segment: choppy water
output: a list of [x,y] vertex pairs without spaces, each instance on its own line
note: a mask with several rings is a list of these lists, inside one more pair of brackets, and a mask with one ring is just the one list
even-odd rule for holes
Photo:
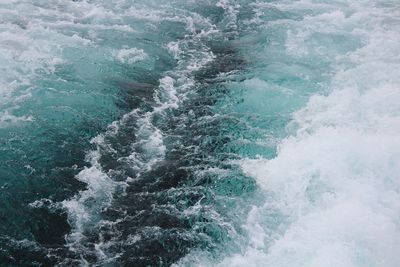
[[165,1],[91,0],[81,1],[1,0],[0,5],[0,266],[213,266],[396,267],[400,265],[400,55],[400,2],[388,0],[332,1],[171,0]]

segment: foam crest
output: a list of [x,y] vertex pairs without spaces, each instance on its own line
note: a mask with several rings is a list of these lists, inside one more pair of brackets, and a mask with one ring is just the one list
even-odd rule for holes
[[[130,64],[145,60],[148,56],[142,49],[123,46],[127,43],[116,43],[111,44],[103,41],[111,39],[110,35],[119,32],[123,33],[126,39],[128,34],[136,35],[134,27],[141,22],[131,21],[132,15],[146,12],[150,15],[156,12],[159,16],[158,21],[169,18],[161,10],[157,11],[146,10],[145,6],[125,1],[115,1],[109,2],[99,1],[95,2],[81,1],[55,1],[48,3],[41,1],[32,2],[22,1],[6,1],[0,2],[0,63],[8,68],[0,68],[0,107],[13,116],[22,118],[12,121],[19,122],[25,121],[15,110],[19,108],[22,102],[29,106],[30,93],[37,93],[40,81],[53,78],[61,68],[67,65],[73,65],[80,60],[76,54],[90,56],[93,61],[104,61],[101,55],[113,55],[115,59],[123,63]],[[95,54],[94,50],[95,46],[99,53]],[[8,126],[14,125],[10,119]],[[23,102],[21,96],[26,96]],[[77,54],[73,51],[80,50]],[[136,8],[130,9],[133,5]],[[149,17],[144,19],[149,21]]]
[[131,64],[136,63],[136,62],[145,60],[148,56],[142,49],[132,48],[126,48],[119,50],[120,51],[114,53],[114,55],[120,62],[125,63]]
[[17,123],[28,122],[33,120],[33,117],[31,116],[15,116],[11,114],[7,111],[3,112],[0,112],[0,128],[6,128],[10,125],[16,125]]
[[[303,58],[326,57],[334,69],[329,86],[331,92],[327,95],[314,95],[306,106],[294,114],[293,121],[288,129],[292,134],[279,143],[277,156],[270,160],[260,158],[243,160],[241,166],[245,172],[255,178],[265,194],[265,205],[253,207],[248,217],[246,228],[249,234],[249,245],[242,254],[225,259],[220,266],[308,266],[344,266],[348,267],[363,266],[398,266],[400,259],[397,249],[400,244],[400,139],[398,133],[400,129],[400,81],[398,76],[400,64],[396,50],[400,49],[398,39],[400,35],[396,26],[390,18],[395,18],[397,13],[395,6],[380,7],[369,1],[364,1],[366,5],[362,7],[352,3],[341,3],[341,10],[329,10],[313,16],[307,16],[300,22],[290,21],[291,27],[288,32],[287,53]],[[333,37],[340,33],[359,40],[358,48],[349,50],[345,47],[323,47],[316,49],[321,43],[309,43],[320,31],[330,31]],[[291,6],[280,4],[280,8],[290,9],[312,7],[312,2],[302,1]],[[319,24],[327,26],[322,29],[312,28]],[[323,10],[328,6],[317,5]],[[302,23],[310,26],[303,29]]]
[[[200,42],[201,38],[208,38],[208,34],[213,34],[213,26],[209,24],[208,20],[190,13],[189,16],[174,16],[158,17],[159,13],[168,12],[164,10],[160,12],[155,11],[150,14],[141,15],[138,11],[128,10],[127,14],[136,18],[150,20],[164,20],[185,22],[187,33],[183,39],[166,45],[169,51],[175,58],[178,66],[172,71],[166,73],[159,81],[159,85],[153,92],[154,103],[149,111],[144,111],[139,108],[125,114],[121,120],[113,122],[108,128],[107,132],[94,138],[92,142],[97,148],[89,154],[91,167],[85,169],[78,174],[76,178],[88,185],[87,190],[81,192],[71,199],[63,202],[63,206],[67,209],[73,230],[67,237],[68,245],[71,251],[83,254],[90,249],[84,240],[87,231],[97,226],[107,228],[118,222],[109,221],[101,217],[100,213],[107,210],[114,199],[114,194],[118,192],[124,192],[129,182],[139,179],[142,174],[150,170],[165,158],[166,148],[164,141],[164,133],[153,122],[166,115],[173,110],[179,107],[189,89],[195,85],[194,72],[203,67],[214,58],[209,49]],[[115,137],[125,128],[133,127],[135,131],[128,144],[124,144],[131,153],[129,155],[118,158],[117,162],[126,164],[135,175],[131,177],[124,176],[125,180],[118,182],[113,179],[113,175],[119,170],[111,170],[107,171],[102,168],[100,158],[105,153],[117,153],[107,139]],[[109,248],[115,246],[119,241],[117,232],[113,232],[116,238],[105,241],[101,238],[103,234],[100,230],[98,242],[94,243],[96,257],[102,262],[112,262],[120,256],[109,253]],[[132,64],[147,59],[148,55],[142,49],[125,47],[120,50],[113,52],[114,58],[123,63]],[[86,264],[83,258],[80,264]],[[120,214],[122,221],[125,214]],[[197,47],[191,49],[187,47]]]

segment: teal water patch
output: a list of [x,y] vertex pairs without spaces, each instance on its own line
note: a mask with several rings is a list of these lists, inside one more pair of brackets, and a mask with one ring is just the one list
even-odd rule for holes
[[249,125],[247,135],[239,144],[233,145],[243,157],[238,163],[246,175],[255,178],[261,194],[261,204],[255,204],[244,221],[248,242],[239,241],[241,247],[240,251],[225,250],[222,261],[207,257],[203,250],[191,253],[179,263],[183,266],[366,266],[398,266],[399,258],[392,246],[399,244],[398,219],[398,167],[399,156],[398,151],[399,139],[396,134],[399,120],[397,103],[399,80],[397,75],[399,58],[395,52],[398,46],[398,23],[391,19],[397,16],[397,4],[389,1],[377,3],[373,1],[358,3],[338,1],[329,2],[319,1],[259,1],[253,5],[258,11],[258,18],[248,22],[258,24],[259,33],[246,35],[239,43],[247,60],[254,63],[248,76],[236,77],[227,85],[237,102],[221,101],[219,106],[224,114],[233,114],[243,124]]
[[[277,143],[291,131],[287,126],[292,119],[292,114],[306,103],[311,95],[318,93],[326,94],[329,90],[329,79],[332,68],[329,58],[301,58],[287,53],[288,25],[282,24],[273,25],[273,21],[288,20],[297,20],[298,16],[289,12],[266,8],[262,16],[250,19],[243,18],[242,25],[243,29],[238,39],[232,41],[231,45],[248,66],[247,70],[240,72],[234,72],[225,77],[228,81],[223,83],[226,88],[229,97],[221,99],[215,107],[216,114],[224,114],[238,121],[243,136],[237,136],[234,141],[228,146],[241,157],[255,158],[260,157],[272,158],[276,156]],[[254,14],[257,14],[260,3],[251,5],[254,9]],[[325,75],[322,75],[314,70],[320,70]]]
[[245,0],[163,1],[152,0],[140,3],[119,1],[57,1],[51,4],[44,2],[7,1],[0,4],[0,62],[8,68],[0,67],[0,264],[14,266],[87,266],[169,266],[175,264],[183,266],[397,266],[398,229],[398,127],[398,25],[396,4],[389,1],[354,3],[343,1],[249,1]]
[[[231,212],[223,202],[233,207],[237,201],[228,199],[254,190],[254,182],[246,177],[222,170],[232,168],[227,165],[218,171],[220,163],[231,156],[221,150],[229,132],[219,133],[221,121],[208,122],[207,116],[212,114],[211,108],[221,96],[222,88],[209,89],[207,84],[201,84],[201,79],[212,81],[218,74],[236,70],[235,51],[216,46],[215,43],[234,38],[239,32],[235,26],[236,10],[228,3],[213,1],[194,5],[178,2],[161,4],[157,1],[141,4],[119,1],[113,3],[74,1],[51,4],[16,2],[2,4],[3,21],[2,25],[1,60],[11,68],[3,69],[1,126],[3,159],[1,169],[2,195],[1,262],[5,264],[70,265],[120,263],[152,264],[165,265],[176,261],[194,247],[203,246],[212,253],[235,232],[226,216]],[[205,127],[186,119],[187,111],[202,121],[205,115]],[[197,139],[192,139],[197,127],[203,127]],[[222,59],[218,64],[211,64],[215,58]],[[218,198],[225,199],[219,204],[215,204]]]
[[[26,3],[22,2],[1,3],[0,36],[0,60],[5,67],[1,71],[0,149],[1,153],[0,170],[0,219],[1,247],[5,249],[0,254],[0,262],[18,264],[17,254],[23,255],[19,264],[32,264],[42,251],[38,244],[45,246],[55,246],[65,243],[64,236],[71,228],[66,219],[67,215],[56,203],[72,196],[87,186],[74,177],[88,164],[85,160],[86,153],[94,147],[89,140],[106,129],[109,124],[131,110],[148,104],[163,72],[174,67],[176,61],[166,51],[166,44],[184,33],[182,26],[174,28],[173,39],[161,35],[168,35],[167,30],[156,26],[159,22],[156,16],[152,17],[151,11],[145,11],[145,6],[139,6],[129,12],[124,7],[116,6],[107,11],[101,3],[74,2],[40,3]],[[137,18],[140,13],[149,12],[145,17]]]

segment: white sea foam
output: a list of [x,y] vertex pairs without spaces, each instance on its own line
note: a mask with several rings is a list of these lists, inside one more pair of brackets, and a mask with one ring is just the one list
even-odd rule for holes
[[143,51],[145,50],[134,48],[124,48],[116,52],[114,52],[114,55],[116,59],[123,63],[133,64],[134,63],[145,60],[149,56]]
[[[176,109],[185,98],[187,92],[195,83],[193,78],[194,72],[213,60],[215,58],[206,46],[195,49],[186,49],[202,38],[214,32],[214,27],[204,18],[187,16],[179,17],[159,16],[157,10],[141,17],[140,12],[129,10],[127,14],[147,20],[167,21],[174,20],[186,23],[189,34],[177,42],[168,44],[167,47],[177,61],[177,67],[172,71],[159,80],[159,86],[155,89],[154,96],[155,103],[151,111],[146,112],[136,109],[123,116],[121,120],[112,123],[107,132],[94,138],[92,142],[97,145],[97,149],[87,155],[92,167],[86,168],[77,175],[77,179],[87,183],[88,188],[69,200],[63,201],[63,205],[68,211],[69,219],[73,226],[72,233],[67,236],[68,245],[72,251],[86,250],[82,241],[84,231],[97,225],[110,225],[116,223],[103,220],[97,215],[113,201],[113,196],[117,189],[126,188],[128,182],[139,178],[142,173],[151,169],[164,158],[166,149],[162,131],[153,124],[154,117],[163,116],[170,110]],[[102,169],[98,159],[101,155],[100,148],[112,151],[111,147],[104,141],[104,136],[116,134],[127,122],[134,120],[137,130],[130,146],[133,153],[126,157],[121,157],[117,161],[129,163],[129,167],[137,171],[137,177],[127,177],[126,181],[116,182],[106,173]],[[149,56],[142,50],[135,48],[124,48],[113,53],[114,57],[121,62],[131,64],[145,59]],[[107,249],[115,240],[104,242],[100,233],[100,241],[94,245],[96,253],[99,259],[105,262],[110,262],[119,255],[107,255]],[[83,259],[82,261],[83,266],[87,264]],[[201,27],[202,31],[196,29]]]
[[[15,110],[19,108],[21,103],[25,101],[31,101],[28,96],[37,90],[37,84],[55,73],[58,68],[66,64],[73,64],[79,59],[69,52],[79,50],[82,55],[99,51],[99,55],[110,54],[123,63],[132,64],[138,61],[145,60],[148,56],[143,50],[129,47],[118,47],[118,43],[110,44],[104,44],[104,33],[116,31],[126,34],[135,32],[135,24],[124,21],[140,13],[157,13],[159,17],[158,21],[163,19],[162,11],[145,11],[145,7],[129,9],[129,13],[125,6],[132,7],[131,1],[62,1],[58,0],[47,3],[42,1],[5,0],[0,2],[0,65],[0,108],[2,112],[2,127],[8,127],[28,120],[29,116],[17,115]],[[21,96],[26,96],[22,102]]]
[[[89,227],[96,225],[99,221],[98,217],[102,207],[107,206],[113,199],[112,195],[118,184],[101,171],[101,167],[98,162],[100,155],[97,150],[87,155],[92,167],[86,168],[77,175],[77,179],[87,184],[88,188],[80,194],[73,198],[72,199],[63,201],[62,204],[69,212],[69,219],[76,229],[69,235],[67,237],[69,247],[73,250],[77,250],[83,237],[83,231]],[[100,142],[99,137],[92,142]]]
[[[252,207],[245,226],[249,234],[249,245],[243,253],[231,256],[221,262],[220,266],[265,266],[282,267],[293,266],[316,267],[327,266],[356,267],[397,267],[400,263],[398,249],[400,245],[400,71],[400,37],[399,24],[396,19],[399,14],[398,4],[392,2],[383,7],[377,2],[365,1],[358,3],[333,1],[332,4],[316,4],[317,15],[305,17],[302,21],[279,21],[289,27],[286,48],[289,55],[306,59],[324,58],[330,62],[334,71],[331,77],[329,95],[314,95],[305,107],[294,114],[293,121],[288,129],[297,129],[279,143],[277,156],[270,160],[260,158],[242,160],[240,164],[245,172],[255,178],[265,195],[265,205]],[[340,35],[359,43],[353,47],[341,47],[319,40],[315,36],[325,33],[334,37]],[[314,7],[314,1],[304,1],[293,3],[281,3],[274,6],[283,10],[297,11]]]
[[16,125],[17,123],[28,122],[32,121],[34,117],[30,116],[15,116],[11,114],[6,110],[5,112],[0,112],[0,128],[5,128],[9,126],[10,125]]

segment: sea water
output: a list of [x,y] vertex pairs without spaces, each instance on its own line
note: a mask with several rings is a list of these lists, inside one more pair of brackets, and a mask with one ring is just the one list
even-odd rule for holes
[[395,1],[316,1],[182,0],[160,1],[41,1],[5,0],[0,2],[0,261],[3,266],[300,266],[370,266],[399,267],[400,228],[400,90],[400,5]]

